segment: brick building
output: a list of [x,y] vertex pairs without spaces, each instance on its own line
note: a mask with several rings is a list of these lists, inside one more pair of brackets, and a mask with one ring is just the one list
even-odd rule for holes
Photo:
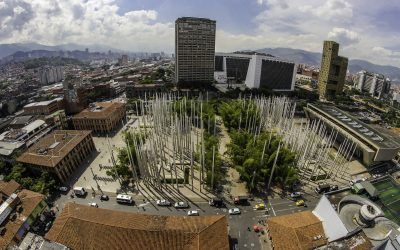
[[95,150],[95,146],[91,135],[91,131],[61,130],[56,130],[40,140],[19,157],[18,156],[17,161],[33,168],[50,172],[56,174],[61,181],[65,183],[75,169],[79,167],[83,162],[85,158]]
[[126,115],[126,108],[124,103],[112,102],[99,102],[89,106],[89,107],[73,117],[72,119],[75,130],[91,130],[96,133],[102,134],[107,133],[113,130]]
[[48,101],[36,102],[28,104],[23,107],[24,113],[26,115],[48,115],[53,113],[57,111],[57,110],[64,109],[63,98],[58,98]]

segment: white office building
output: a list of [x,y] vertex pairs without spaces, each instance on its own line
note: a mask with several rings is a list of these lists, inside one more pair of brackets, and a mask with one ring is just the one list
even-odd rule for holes
[[263,54],[251,53],[216,53],[215,58],[215,68],[214,79],[219,83],[244,83],[249,88],[267,88],[276,91],[290,91],[294,90],[296,78],[297,66],[294,62],[287,61]]

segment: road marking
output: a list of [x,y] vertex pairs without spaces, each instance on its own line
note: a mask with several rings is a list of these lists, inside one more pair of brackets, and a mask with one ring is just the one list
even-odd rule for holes
[[259,215],[261,216],[256,216],[259,218],[270,217],[272,215]]
[[275,217],[276,215],[275,210],[274,209],[270,201],[269,200],[269,204],[271,208],[274,215]]
[[[295,201],[285,201],[287,202],[281,202],[275,203],[272,205],[279,205],[292,203]],[[268,203],[273,204],[271,202]]]
[[[293,207],[295,208],[291,208],[276,210],[276,212],[278,212],[290,210],[296,209],[298,207]],[[275,213],[274,212],[274,214],[275,214]]]
[[240,231],[238,231],[238,236],[240,239]]

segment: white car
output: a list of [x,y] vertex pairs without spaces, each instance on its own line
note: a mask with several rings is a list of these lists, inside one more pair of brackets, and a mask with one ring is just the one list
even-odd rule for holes
[[233,208],[229,209],[229,214],[232,215],[236,215],[241,213],[241,212],[239,208]]
[[199,216],[199,212],[196,210],[191,210],[187,212],[187,215],[190,216]]
[[68,191],[68,187],[62,186],[63,187],[59,187],[59,191],[63,192],[67,192]]
[[300,192],[294,192],[290,194],[290,197],[293,198],[297,198],[302,196],[302,193]]
[[93,202],[94,203],[89,203],[89,206],[98,208],[98,204]]
[[174,207],[177,208],[188,208],[189,206],[187,202],[181,201],[179,202],[175,202]]
[[171,204],[172,203],[167,200],[163,200],[165,199],[161,200],[157,200],[156,202],[158,206],[170,206]]

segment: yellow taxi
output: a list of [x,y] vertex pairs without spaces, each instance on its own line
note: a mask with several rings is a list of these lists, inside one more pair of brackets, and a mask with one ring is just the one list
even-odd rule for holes
[[254,209],[259,210],[264,210],[265,208],[265,204],[263,203],[258,203],[260,204],[256,204],[254,207]]
[[304,200],[300,199],[301,200],[296,201],[296,205],[299,206],[304,206],[305,203]]

